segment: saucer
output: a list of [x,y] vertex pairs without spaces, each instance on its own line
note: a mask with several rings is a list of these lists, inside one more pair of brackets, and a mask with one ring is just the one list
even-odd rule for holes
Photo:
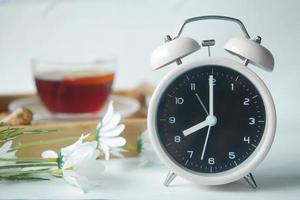
[[[104,114],[107,107],[107,103],[99,112],[93,113],[82,113],[78,114],[68,113],[52,113],[45,107],[41,101],[38,96],[32,96],[34,97],[23,98],[12,101],[9,105],[8,108],[11,112],[20,107],[25,107],[29,109],[33,112],[33,121],[57,121],[88,120],[97,119],[101,118]],[[114,106],[115,112],[120,114],[123,119],[130,116],[136,112],[140,109],[140,105],[138,101],[134,99],[122,96],[116,95],[111,95],[107,102],[114,101]]]

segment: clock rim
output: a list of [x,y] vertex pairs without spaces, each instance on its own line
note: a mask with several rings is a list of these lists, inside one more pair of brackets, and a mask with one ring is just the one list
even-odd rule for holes
[[[237,180],[245,176],[251,172],[263,161],[270,149],[275,136],[276,126],[276,111],[272,97],[268,89],[262,80],[250,69],[237,61],[231,59],[218,57],[212,57],[210,58],[200,59],[180,65],[169,72],[160,82],[156,88],[151,98],[148,113],[148,117],[147,121],[150,140],[158,157],[168,168],[179,176],[180,176],[191,181],[206,185],[217,185],[229,183]],[[265,107],[266,117],[265,129],[263,135],[259,144],[252,154],[244,161],[236,167],[223,172],[213,173],[208,173],[196,172],[182,167],[178,164],[174,160],[165,149],[160,141],[156,128],[156,115],[160,99],[163,93],[170,84],[179,76],[189,70],[203,66],[207,66],[208,65],[218,65],[232,69],[245,76],[257,89],[261,96]]]

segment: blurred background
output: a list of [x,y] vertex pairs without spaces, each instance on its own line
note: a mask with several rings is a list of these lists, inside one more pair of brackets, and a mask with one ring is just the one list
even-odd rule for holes
[[[300,79],[300,69],[298,60],[300,39],[299,35],[300,29],[299,17],[300,3],[296,0],[275,1],[271,0],[229,0],[223,1],[211,0],[207,1],[199,0],[70,0],[0,0],[0,94],[31,93],[35,92],[35,88],[30,65],[30,59],[38,57],[73,58],[84,60],[96,58],[108,53],[117,56],[118,62],[114,89],[133,88],[143,81],[156,85],[160,80],[174,65],[152,73],[150,66],[150,53],[163,42],[164,35],[169,34],[173,37],[177,32],[184,19],[195,16],[213,14],[226,15],[238,18],[243,21],[252,37],[256,35],[262,36],[262,44],[271,50],[275,58],[275,69],[273,73],[266,72],[254,67],[250,67],[265,81],[274,97],[278,113],[278,119],[286,124],[292,123],[291,118],[297,119],[300,113],[298,106]],[[232,37],[241,35],[239,27],[228,22],[210,21],[189,25],[182,35],[188,35],[200,41],[204,39],[216,39],[216,46],[212,48],[212,56],[229,56],[223,49],[224,43]],[[207,56],[207,50],[203,49],[193,55],[199,57]]]

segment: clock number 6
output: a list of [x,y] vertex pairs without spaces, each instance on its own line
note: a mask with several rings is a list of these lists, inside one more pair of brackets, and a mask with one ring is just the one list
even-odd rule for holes
[[215,159],[213,157],[209,157],[211,158],[208,158],[208,164],[213,165],[215,164]]

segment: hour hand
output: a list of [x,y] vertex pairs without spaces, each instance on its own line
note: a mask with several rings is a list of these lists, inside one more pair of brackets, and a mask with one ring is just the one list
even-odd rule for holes
[[182,131],[184,136],[187,136],[207,126],[213,126],[215,125],[217,121],[216,117],[212,116],[207,116],[206,120],[199,123],[187,129]]
[[183,131],[183,135],[186,136],[187,136],[209,125],[210,125],[208,121],[209,120],[205,120],[205,121],[199,123]]

